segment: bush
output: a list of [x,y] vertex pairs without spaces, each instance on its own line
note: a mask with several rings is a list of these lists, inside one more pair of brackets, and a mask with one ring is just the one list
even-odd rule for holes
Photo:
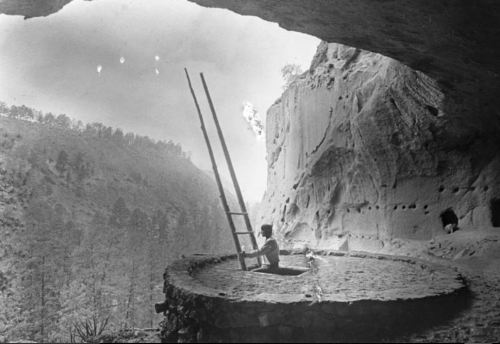
[[103,333],[107,325],[108,325],[109,317],[103,319],[99,319],[94,315],[91,319],[87,319],[73,323],[69,329],[70,335],[70,339],[71,343],[99,343],[104,335]]

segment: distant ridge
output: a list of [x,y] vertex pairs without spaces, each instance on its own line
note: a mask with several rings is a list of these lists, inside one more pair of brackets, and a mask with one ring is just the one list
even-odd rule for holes
[[44,114],[24,106],[11,106],[0,103],[0,290],[0,323],[7,324],[0,329],[0,338],[26,338],[37,341],[69,341],[68,332],[74,322],[94,315],[102,320],[109,317],[109,326],[154,327],[160,320],[154,312],[152,305],[161,295],[162,274],[168,262],[182,254],[232,252],[233,248],[213,178],[193,165],[178,143],[157,141],[97,123],[84,125],[63,115]]

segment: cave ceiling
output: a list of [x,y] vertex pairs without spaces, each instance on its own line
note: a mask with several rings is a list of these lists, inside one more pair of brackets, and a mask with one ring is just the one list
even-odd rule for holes
[[426,73],[445,85],[471,90],[478,83],[487,79],[490,86],[492,82],[499,83],[500,67],[500,2],[483,0],[474,1],[396,0],[320,0],[312,1],[290,0],[286,1],[274,0],[190,0],[203,6],[226,8],[243,15],[253,15],[272,22],[276,22],[285,29],[307,33],[328,42],[334,42],[356,47],[375,52],[394,58],[415,69]]
[[[500,87],[500,1],[492,0],[318,0],[311,1],[293,0],[189,0],[202,6],[224,8],[243,15],[257,16],[267,21],[275,22],[285,29],[310,34],[328,42],[334,42],[356,47],[375,52],[394,58],[415,69],[423,72],[434,78],[446,88],[477,94],[479,92],[490,97],[495,96]],[[49,15],[58,11],[72,0],[2,0],[0,4],[0,13],[12,15],[22,15],[26,18]]]

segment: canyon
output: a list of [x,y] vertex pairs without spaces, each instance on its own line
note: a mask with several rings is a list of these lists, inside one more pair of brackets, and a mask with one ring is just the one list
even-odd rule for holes
[[[240,14],[257,16],[288,29],[313,35],[325,41],[319,48],[309,71],[290,87],[269,111],[266,136],[268,153],[268,188],[264,201],[261,222],[271,222],[278,227],[280,239],[288,245],[339,248],[347,244],[346,235],[352,239],[349,244],[367,249],[364,238],[374,242],[375,248],[384,245],[383,239],[429,239],[444,232],[445,225],[482,228],[499,226],[500,199],[498,157],[500,124],[499,107],[500,48],[494,43],[500,32],[499,3],[492,1],[370,1],[366,0],[306,3],[299,1],[256,0],[252,1],[192,0],[201,6],[225,8]],[[30,17],[45,16],[58,11],[70,1],[15,2],[8,0],[0,4],[0,13]]]
[[[450,316],[445,324],[435,324],[394,337],[403,341],[454,341],[497,342],[500,332],[499,303],[496,299],[500,278],[499,234],[500,220],[500,79],[500,47],[496,42],[500,34],[500,3],[490,0],[469,1],[391,0],[284,1],[274,0],[190,0],[202,6],[225,9],[277,23],[285,29],[306,33],[322,39],[309,69],[294,80],[267,112],[266,133],[268,185],[255,225],[272,222],[281,248],[305,257],[312,251],[326,262],[331,254],[349,258],[363,250],[362,259],[372,258],[377,269],[382,269],[381,259],[404,259],[396,256],[411,256],[412,265],[423,267],[418,259],[443,265],[461,276],[450,275],[455,282],[459,280],[473,295],[460,295],[464,307]],[[282,318],[307,314],[300,308],[280,313],[280,295],[273,290],[258,294],[258,300],[232,300],[236,290],[211,285],[220,280],[226,283],[228,269],[246,279],[249,291],[257,282],[282,284],[285,278],[253,275],[223,261],[236,258],[199,256],[179,260],[168,267],[164,277],[165,301],[157,310],[165,315],[161,336],[164,341],[228,340],[253,340],[253,335],[265,333],[257,339],[296,340],[297,332],[308,339],[310,326],[299,329],[283,326]],[[60,9],[69,1],[17,2],[5,0],[0,3],[0,13],[30,17],[47,15]],[[352,300],[329,309],[319,302],[311,303],[320,310],[315,316],[327,328],[340,319],[350,321],[370,308],[350,306]],[[217,325],[217,312],[231,314],[254,323],[253,327],[241,325],[236,321]],[[300,298],[310,297],[316,285],[307,282],[308,276],[293,280],[308,292]],[[420,299],[431,311],[449,308],[426,298]],[[377,326],[371,340],[385,341],[388,337],[377,332],[382,326]],[[399,298],[394,304],[406,312],[412,307]],[[206,271],[219,271],[201,279],[205,284],[192,286],[197,277],[207,275]],[[386,281],[380,273],[368,275],[370,281]],[[232,313],[239,305],[248,306],[249,312],[238,310]],[[354,268],[348,272],[352,275],[366,273]],[[214,337],[207,336],[203,329],[213,329]],[[390,274],[395,273],[400,268],[387,268]],[[412,318],[409,322],[419,325],[421,320]],[[366,286],[359,282],[355,287],[365,290]],[[433,272],[423,278],[433,280]],[[350,283],[347,272],[341,276]],[[364,319],[363,324],[371,324],[370,319]]]

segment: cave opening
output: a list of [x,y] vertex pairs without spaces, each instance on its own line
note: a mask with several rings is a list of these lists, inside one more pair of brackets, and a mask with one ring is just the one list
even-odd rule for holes
[[[494,227],[500,227],[500,200],[498,199],[491,199],[490,202],[490,207],[491,221]],[[440,218],[443,226],[444,227],[451,225],[452,225],[454,229],[458,223],[458,218],[454,211],[450,208],[449,208],[440,214]],[[307,271],[302,271],[296,270],[292,268],[281,268],[278,272],[264,271],[259,271],[257,272],[268,273],[276,273],[274,274],[289,276],[287,275],[295,276],[300,275],[306,272]],[[433,107],[434,106],[427,105],[427,109],[431,115],[436,117],[440,114],[438,109]],[[151,62],[151,64],[156,63],[154,66],[155,66],[155,75],[159,75],[160,74],[158,69],[156,68],[159,60],[159,57],[157,60],[155,55],[155,61],[157,62]],[[432,59],[428,60],[425,60],[426,62],[421,64],[425,66],[425,68],[423,69],[430,68],[432,67],[426,67],[431,65],[432,65]],[[284,222],[285,220],[285,215],[287,212],[287,207],[286,205],[283,209],[283,217],[281,221]],[[436,22],[436,21],[435,17],[428,16],[430,17],[426,18],[429,22],[430,25],[431,21]],[[414,204],[410,204],[409,206],[408,204],[408,209],[416,209],[416,205]],[[101,65],[98,65],[98,70],[99,78],[101,73],[102,67]],[[119,61],[120,64],[124,64],[125,60],[122,56]],[[451,192],[456,193],[460,190],[456,188]],[[292,213],[292,208],[290,205],[289,208],[288,213]],[[452,31],[452,35],[455,41],[455,31]],[[346,73],[343,78],[345,80],[349,77]],[[257,189],[255,187],[248,187],[249,190]],[[444,191],[444,187],[440,188],[439,192],[443,192]],[[471,62],[470,61],[466,56],[463,60],[467,59],[468,60],[467,64]],[[285,332],[290,329],[285,326],[284,325]],[[294,187],[293,189],[295,190],[299,184],[297,183]],[[309,195],[307,201],[307,206],[309,206]],[[314,202],[313,206],[315,206],[320,202]],[[358,213],[361,213],[361,209],[357,208]],[[414,321],[419,324],[420,320],[418,319]],[[327,85],[330,85],[330,82],[335,79],[330,79],[330,80]],[[414,311],[412,315],[417,315],[418,313]],[[362,107],[363,106],[359,106],[358,111],[359,112]],[[179,333],[183,332],[183,329],[179,329]],[[313,213],[315,209],[312,209],[310,213],[313,214]],[[403,205],[402,208],[406,210],[406,206]],[[341,221],[342,219],[341,225],[343,225],[343,221],[344,219],[342,217]],[[378,236],[378,223],[377,225],[377,238]],[[383,208],[386,207],[383,203],[381,203]],[[440,307],[445,310],[448,308],[446,307]],[[341,100],[343,96],[341,96],[337,99]],[[254,182],[257,178],[251,178]],[[328,185],[328,191],[330,191],[330,185]],[[353,42],[356,42],[358,40],[352,39]],[[349,98],[349,94],[348,94],[344,97]],[[265,322],[267,327],[267,318],[265,318],[266,320]],[[360,39],[360,46],[365,44],[362,44]],[[487,187],[485,187],[484,191],[487,191]],[[274,212],[273,206],[269,208],[273,209],[273,214]],[[369,207],[369,210],[372,210],[372,207]],[[391,328],[391,326],[386,326],[387,328]],[[403,50],[411,50],[409,49],[400,49]],[[394,50],[398,50],[397,46]],[[252,110],[248,110],[253,114]],[[354,143],[352,146],[354,151]],[[378,159],[374,159],[375,163]],[[259,195],[253,197],[258,198]],[[242,47],[246,44],[241,44]],[[347,244],[347,241],[345,241],[344,244]],[[252,108],[249,106],[247,106],[247,108]],[[396,206],[393,208],[395,209],[398,207]],[[434,220],[438,220],[435,217],[434,218]],[[443,22],[443,27],[445,27],[444,23]],[[437,49],[440,50],[446,50],[444,49]],[[282,330],[281,326],[280,325],[280,330]],[[418,42],[414,43],[418,45]],[[194,45],[193,43],[193,47],[197,47]],[[273,55],[271,54],[267,54],[271,56]],[[249,68],[245,68],[249,70],[251,69]],[[391,98],[392,102],[394,102],[393,98],[392,100]],[[438,165],[438,171],[440,170]],[[287,172],[287,178],[288,176],[288,170]],[[444,202],[447,202],[446,198]],[[280,209],[277,206],[276,209]],[[347,209],[347,212],[349,212],[349,209]],[[425,213],[428,214],[427,210]],[[433,36],[438,36],[437,34]],[[163,72],[165,70],[162,70],[162,74]],[[274,194],[274,189],[273,191],[273,196]],[[1,3],[3,1],[1,0],[0,0]],[[276,172],[273,173],[276,175]],[[378,209],[378,206],[375,208]],[[434,16],[434,12],[432,12],[433,14]],[[306,152],[306,156],[307,158],[307,154]],[[438,174],[442,174],[440,173],[438,172]],[[279,176],[280,175],[278,175],[277,180]],[[427,206],[425,206],[426,210]],[[384,210],[384,214],[385,216],[385,212]],[[452,65],[453,67],[453,64],[449,64]],[[287,202],[285,203],[288,203],[288,199]],[[352,221],[355,223],[357,222]],[[417,51],[417,49],[414,50]],[[263,177],[262,180],[264,180]],[[363,236],[360,237],[363,238]],[[219,294],[222,295],[222,293]],[[387,45],[382,45],[385,46]],[[216,50],[218,49],[213,49]],[[125,65],[126,66],[129,64]],[[106,65],[105,68],[106,70]],[[302,208],[302,203],[301,206]],[[443,209],[442,207],[441,210]],[[359,322],[362,323],[364,322]]]
[[500,227],[500,198],[493,198],[495,199],[491,199],[490,203],[491,217],[492,226],[495,227]]
[[446,228],[446,226],[451,224],[455,229],[458,225],[458,218],[452,208],[448,208],[440,214],[440,216],[442,223],[443,228]]

